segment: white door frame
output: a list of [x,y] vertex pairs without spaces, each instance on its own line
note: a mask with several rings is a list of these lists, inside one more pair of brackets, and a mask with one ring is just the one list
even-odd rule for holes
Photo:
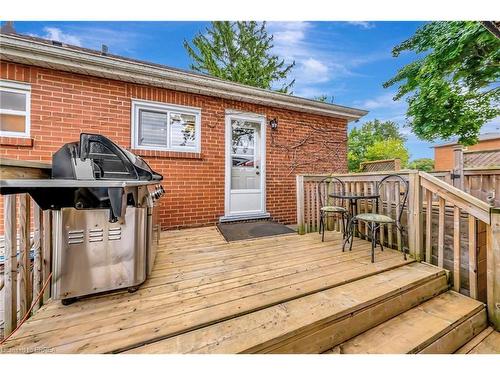
[[[225,115],[225,216],[221,217],[219,221],[228,221],[245,219],[270,217],[266,210],[266,119],[265,115],[232,110],[226,110]],[[260,170],[261,210],[257,212],[253,211],[246,213],[231,213],[230,200],[231,202],[231,180],[232,166],[231,159],[232,133],[231,120],[233,119],[256,122],[260,124],[260,156],[261,160],[260,165]]]

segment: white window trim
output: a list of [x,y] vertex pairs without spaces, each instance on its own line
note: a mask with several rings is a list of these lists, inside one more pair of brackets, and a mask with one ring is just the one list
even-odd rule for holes
[[19,82],[4,80],[0,80],[0,91],[17,93],[26,94],[26,110],[24,111],[13,110],[3,109],[0,108],[0,114],[5,114],[20,115],[25,116],[25,132],[18,132],[4,131],[0,130],[0,136],[7,137],[26,138],[30,138],[31,110],[31,86],[28,84]]
[[[131,109],[131,128],[132,134],[131,141],[131,148],[136,149],[162,151],[189,152],[199,153],[201,148],[201,108],[176,105],[167,103],[148,101],[133,99]],[[149,146],[139,145],[139,113],[141,109],[168,113],[168,141],[169,145],[165,147],[159,146]],[[195,147],[175,147],[170,145],[171,138],[170,117],[170,112],[175,112],[183,114],[188,114],[195,115]]]

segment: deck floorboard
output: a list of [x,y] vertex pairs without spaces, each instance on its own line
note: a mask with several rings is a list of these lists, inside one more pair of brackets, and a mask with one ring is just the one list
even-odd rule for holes
[[405,265],[401,253],[393,250],[377,251],[375,264],[370,263],[369,243],[362,240],[355,240],[352,252],[341,252],[341,236],[336,233],[328,233],[323,244],[317,234],[277,236],[227,243],[215,227],[163,232],[153,272],[136,293],[118,292],[83,299],[69,306],[64,306],[58,301],[51,301],[30,318],[1,349],[5,352],[11,351],[26,352],[45,349],[54,353],[107,352],[119,352],[214,324],[333,287],[341,285]]

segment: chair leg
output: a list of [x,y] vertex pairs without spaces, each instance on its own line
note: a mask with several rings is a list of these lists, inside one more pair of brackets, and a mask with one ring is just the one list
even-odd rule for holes
[[375,257],[375,253],[376,241],[376,227],[375,223],[371,223],[370,225],[371,233],[371,256],[371,262],[374,263]]
[[350,242],[349,251],[352,251],[352,247],[355,233],[355,225],[357,225],[357,224],[355,220],[351,220],[350,227]]
[[319,233],[322,237],[322,242],[324,241],[323,224],[323,214],[321,213],[320,212],[319,228]]
[[343,241],[342,252],[346,251],[345,250],[345,246],[349,241],[352,246],[352,239],[351,228],[351,224],[352,218],[349,218],[349,220],[346,220],[345,229],[344,234],[345,232],[345,237]]
[[346,216],[343,212],[341,215],[342,229],[342,238],[345,239],[346,237]]
[[322,242],[324,242],[325,228],[325,216],[321,216],[320,222],[321,220],[322,236]]
[[384,249],[383,245],[380,240],[380,235],[381,225],[379,225],[379,231],[377,231],[377,240],[380,246],[382,253],[384,250]]
[[402,250],[404,257],[405,262],[407,260],[406,249],[404,242],[404,240],[403,229],[399,223],[397,225],[397,229],[400,233],[400,235],[402,243]]

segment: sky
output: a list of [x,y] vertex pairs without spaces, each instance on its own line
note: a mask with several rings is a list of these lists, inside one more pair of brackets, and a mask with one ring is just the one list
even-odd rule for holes
[[[392,57],[391,51],[393,47],[411,36],[424,23],[407,21],[399,22],[392,21],[378,22],[274,22],[267,24],[268,32],[274,35],[274,53],[289,62],[296,61],[290,77],[296,80],[293,90],[293,95],[310,98],[326,94],[334,103],[368,110],[369,114],[356,123],[351,123],[350,128],[374,119],[395,121],[406,136],[411,159],[433,156],[432,144],[418,139],[406,125],[406,103],[402,101],[392,101],[396,87],[385,89],[381,85],[389,79],[403,66],[415,59],[415,54],[405,53],[396,58]],[[17,33],[29,34],[93,49],[100,49],[102,44],[106,44],[111,53],[189,70],[190,59],[183,46],[183,40],[191,41],[198,32],[204,32],[209,22],[170,21],[162,22],[89,22],[63,22],[14,22]],[[499,119],[483,126],[482,133],[500,131]]]

